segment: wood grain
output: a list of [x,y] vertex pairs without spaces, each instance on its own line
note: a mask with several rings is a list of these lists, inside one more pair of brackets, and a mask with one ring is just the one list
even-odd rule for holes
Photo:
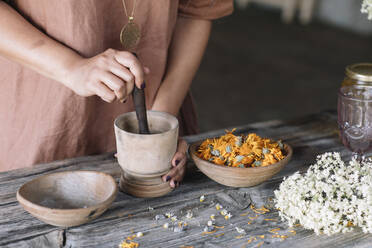
[[[255,247],[262,242],[264,247],[369,247],[372,237],[359,231],[335,236],[317,236],[312,232],[299,227],[294,229],[297,235],[291,233],[285,223],[279,220],[277,211],[273,208],[267,214],[257,214],[249,207],[251,203],[258,208],[263,204],[272,205],[273,192],[284,178],[298,170],[303,171],[314,161],[317,154],[327,151],[339,151],[344,156],[351,155],[339,142],[336,121],[336,114],[333,110],[318,114],[312,115],[293,121],[273,121],[242,126],[237,129],[238,133],[255,132],[262,136],[283,140],[293,147],[293,157],[290,163],[278,174],[268,181],[257,186],[249,188],[231,188],[217,184],[196,170],[188,174],[181,187],[163,197],[146,199],[136,198],[120,192],[113,204],[102,216],[91,222],[84,225],[64,230],[43,223],[26,213],[15,200],[15,192],[24,183],[40,175],[58,171],[87,169],[103,171],[113,175],[118,181],[120,170],[112,153],[97,156],[83,157],[39,165],[33,168],[0,173],[0,247],[117,247],[121,240],[139,231],[144,232],[144,237],[134,239],[143,247],[181,247],[186,244],[195,247]],[[172,223],[169,219],[156,221],[154,217],[158,214],[163,214],[171,210],[180,219],[184,219],[188,222],[187,231],[178,233],[161,227],[166,221]],[[216,225],[225,227],[218,229],[215,233],[202,235],[203,229],[212,213],[216,215]],[[224,134],[224,129],[185,138],[189,142],[194,142],[205,138]],[[216,202],[226,206],[233,216],[230,220],[225,220],[215,208]],[[269,231],[280,227],[279,235],[289,235],[285,240],[273,236]],[[240,227],[246,231],[246,235],[240,235],[234,227]],[[192,211],[194,216],[191,220],[185,218],[187,211]],[[207,199],[203,202],[198,201],[202,194]]]

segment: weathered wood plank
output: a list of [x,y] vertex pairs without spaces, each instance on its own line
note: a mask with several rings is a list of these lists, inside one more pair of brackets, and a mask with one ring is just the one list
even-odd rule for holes
[[6,244],[6,245],[0,247],[17,248],[49,248],[53,247],[60,248],[64,247],[64,231],[62,230],[55,230],[44,234],[33,237],[29,237],[29,239],[25,239]]
[[[269,213],[256,215],[249,207],[250,202],[259,207],[263,204],[272,205],[273,190],[277,188],[283,177],[291,174],[298,170],[303,171],[314,161],[317,154],[327,151],[340,151],[345,157],[350,155],[338,140],[335,112],[323,112],[323,113],[309,116],[293,121],[273,121],[248,125],[237,128],[237,133],[255,132],[260,135],[282,140],[290,144],[294,150],[293,158],[283,171],[270,180],[258,186],[249,188],[230,188],[215,183],[199,172],[195,171],[188,176],[182,186],[166,196],[153,199],[139,199],[120,193],[111,208],[99,218],[87,224],[78,227],[62,230],[42,223],[25,212],[16,202],[15,193],[19,186],[37,176],[58,171],[84,169],[105,171],[118,178],[120,170],[111,153],[98,156],[84,157],[54,162],[29,169],[0,173],[0,247],[60,247],[62,242],[67,247],[117,247],[120,241],[134,232],[140,231],[144,233],[143,237],[136,239],[142,247],[180,247],[184,245],[191,245],[195,247],[256,247],[260,242],[264,242],[264,247],[367,247],[372,237],[357,231],[346,234],[331,236],[315,236],[313,232],[299,228],[295,229],[297,234],[290,233],[285,223],[279,220],[278,214],[274,208]],[[163,223],[168,220],[154,221],[154,215],[173,211],[178,217],[188,222],[188,229],[180,234],[162,228]],[[203,229],[212,214],[216,214],[216,224],[225,227],[212,234],[202,235]],[[189,143],[223,134],[225,130],[219,130],[185,138]],[[234,216],[229,220],[225,220],[214,207],[217,202],[225,205]],[[268,231],[275,228],[281,228],[279,234],[290,235],[284,242]],[[195,214],[191,220],[185,218],[186,212],[190,210]],[[236,231],[235,227],[243,228],[247,234],[242,236]],[[205,203],[199,201],[200,195],[206,195]],[[155,210],[148,210],[149,205]],[[251,240],[254,236],[258,240]]]

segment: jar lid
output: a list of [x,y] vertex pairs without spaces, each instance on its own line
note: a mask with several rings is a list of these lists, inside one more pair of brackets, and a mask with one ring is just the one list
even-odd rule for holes
[[356,64],[350,65],[346,67],[346,75],[351,78],[355,80],[359,80],[367,82],[372,82],[372,63],[360,63]]

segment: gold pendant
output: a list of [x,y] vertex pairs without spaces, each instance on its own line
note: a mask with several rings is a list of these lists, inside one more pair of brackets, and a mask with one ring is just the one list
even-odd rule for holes
[[135,49],[137,44],[139,40],[141,35],[139,26],[134,22],[130,19],[128,23],[122,28],[120,35],[120,39],[121,43],[124,47],[127,50],[131,50]]

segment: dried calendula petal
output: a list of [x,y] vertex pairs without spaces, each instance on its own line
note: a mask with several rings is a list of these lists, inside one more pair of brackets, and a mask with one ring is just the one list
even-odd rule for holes
[[205,196],[203,195],[201,196],[200,196],[199,200],[200,202],[204,202],[205,198]]
[[137,232],[136,237],[139,238],[137,237],[142,237],[143,235],[143,233],[141,232]]
[[269,232],[277,234],[278,232],[279,230],[280,232],[280,228],[274,228],[276,229],[269,230]]
[[239,227],[235,227],[236,231],[241,234],[245,234],[247,232],[245,230]]
[[213,213],[210,217],[211,220],[215,220],[215,215]]
[[163,228],[168,229],[169,227],[169,223],[164,223],[163,226]]
[[121,248],[138,248],[139,246],[139,244],[135,242],[130,241],[129,243],[125,240],[121,242],[118,247]]
[[223,217],[227,220],[231,218],[233,216],[231,215],[233,214],[229,213]]
[[132,239],[136,238],[136,234],[134,234],[132,235],[128,237],[127,236],[127,240],[134,240]]
[[258,217],[258,215],[256,215],[253,217],[249,216],[248,218],[251,220],[257,219]]
[[214,230],[209,232],[205,232],[205,230],[202,234],[202,235],[211,234],[215,233],[217,230],[216,229]]
[[221,206],[218,202],[215,206],[216,208],[216,210],[218,210],[222,209],[222,204]]

